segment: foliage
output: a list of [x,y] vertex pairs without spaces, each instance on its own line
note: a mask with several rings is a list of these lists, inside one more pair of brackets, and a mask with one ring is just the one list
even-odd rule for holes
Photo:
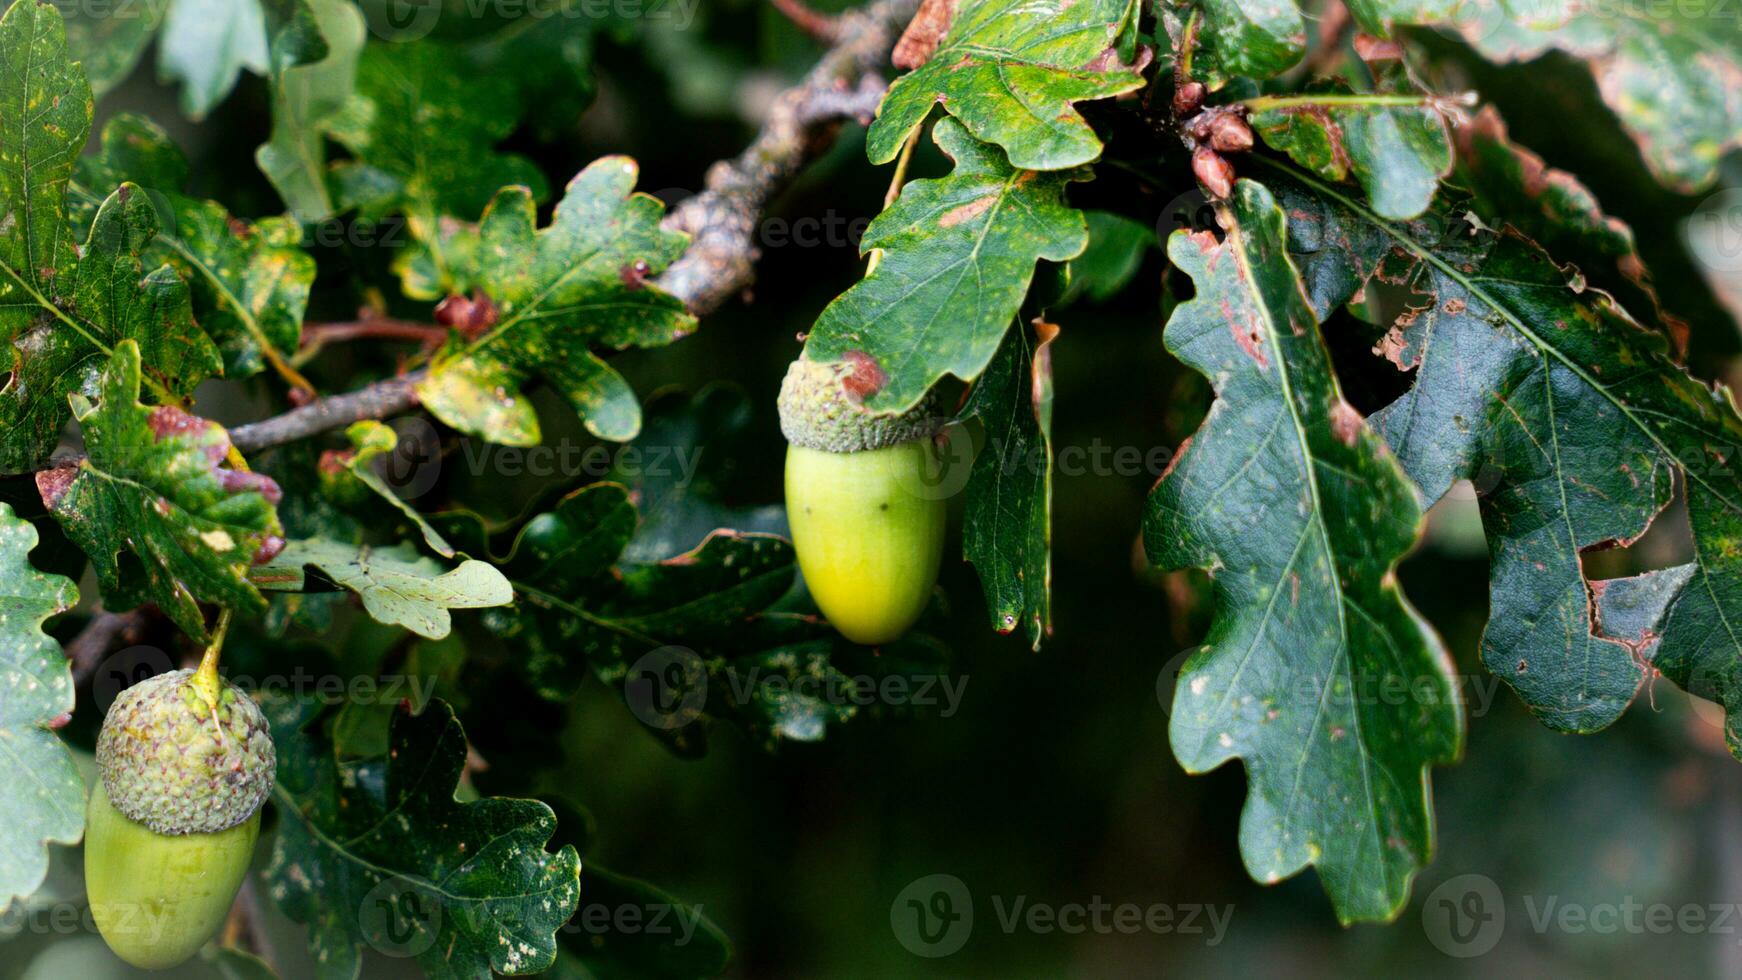
[[[1216,383],[1217,399],[1202,427],[1151,495],[1144,534],[1151,559],[1164,567],[1190,566],[1214,570],[1218,604],[1227,611],[1181,673],[1170,733],[1176,754],[1189,771],[1206,771],[1235,756],[1245,758],[1252,787],[1241,848],[1254,878],[1274,881],[1314,862],[1343,919],[1388,918],[1404,903],[1408,880],[1432,848],[1424,767],[1457,757],[1461,727],[1448,656],[1395,585],[1395,566],[1419,534],[1420,514],[1402,469],[1338,389],[1312,308],[1287,253],[1285,214],[1262,184],[1240,183],[1220,243],[1209,233],[1176,232],[1168,244],[1171,260],[1193,278],[1198,295],[1176,309],[1165,330],[1169,350]],[[1401,705],[1372,702],[1373,685],[1411,691]]]
[[4,583],[0,588],[0,619],[7,631],[0,655],[4,658],[0,679],[10,693],[0,714],[0,772],[10,785],[32,788],[7,794],[1,825],[5,830],[0,859],[0,896],[8,902],[31,894],[42,882],[48,865],[47,843],[76,843],[82,831],[83,785],[67,751],[51,731],[73,708],[72,674],[56,643],[41,631],[44,619],[71,608],[78,597],[75,584],[60,576],[42,573],[31,567],[27,556],[37,543],[36,531],[7,505],[0,504],[0,555],[4,555]]
[[[1454,648],[1405,595],[1399,568],[1429,534],[1420,563],[1440,563],[1441,502],[1472,485],[1489,565],[1480,664],[1553,732],[1607,729],[1660,678],[1724,707],[1727,748],[1742,758],[1742,415],[1717,377],[1735,346],[1736,269],[1688,276],[1674,227],[1628,227],[1725,180],[1742,139],[1742,34],[1709,18],[1504,0],[926,0],[888,0],[812,27],[833,49],[804,83],[775,99],[743,97],[766,67],[731,62],[720,23],[693,34],[556,6],[284,0],[172,0],[113,17],[84,4],[15,0],[0,14],[0,584],[0,690],[0,774],[31,782],[0,804],[0,900],[31,899],[83,826],[75,751],[100,719],[98,664],[63,662],[61,650],[149,634],[165,668],[206,648],[268,677],[308,669],[352,691],[341,699],[261,690],[280,753],[262,892],[306,933],[318,976],[355,978],[374,952],[406,956],[431,975],[702,976],[727,970],[733,946],[692,902],[636,877],[632,852],[593,845],[635,828],[593,827],[579,778],[637,756],[568,760],[581,724],[641,729],[660,750],[693,758],[721,731],[794,753],[864,720],[905,714],[886,692],[953,675],[947,637],[1017,633],[1036,652],[1096,628],[1055,614],[1061,595],[1094,589],[1054,554],[1074,513],[1145,505],[1098,559],[1133,591],[1165,579],[1174,639],[1120,634],[1123,645],[1190,647],[1169,702],[1171,752],[1191,774],[1240,760],[1247,793],[1236,839],[1248,873],[1268,884],[1313,867],[1340,922],[1394,919],[1435,851],[1433,769],[1458,763],[1468,733]],[[773,365],[795,356],[793,321],[812,361],[840,364],[858,409],[941,415],[945,465],[914,491],[961,497],[962,551],[983,596],[938,596],[918,633],[870,650],[836,636],[808,598],[776,496],[773,378],[712,363],[728,347]],[[792,274],[746,288],[789,199],[885,175],[824,147],[863,112],[865,156],[894,170],[881,208],[815,284]],[[1098,493],[1067,461],[1089,405],[1145,405],[1149,432],[1196,429],[1126,498]],[[1589,75],[1591,156],[1504,119],[1539,96],[1464,85]],[[707,169],[679,127],[723,108],[762,127],[749,151]],[[619,912],[659,905],[691,918],[681,944],[619,927]],[[206,962],[228,973],[272,975],[231,933]],[[682,166],[609,152],[636,141],[669,148]],[[392,678],[429,686],[369,700],[354,685]],[[1148,327],[1139,343],[1107,325],[1135,308]],[[866,65],[890,79],[872,116]],[[1052,670],[1018,655],[998,664],[1012,674]],[[683,343],[719,318],[736,333]],[[1154,377],[1134,395],[1102,377]],[[152,52],[168,101],[140,67]]]

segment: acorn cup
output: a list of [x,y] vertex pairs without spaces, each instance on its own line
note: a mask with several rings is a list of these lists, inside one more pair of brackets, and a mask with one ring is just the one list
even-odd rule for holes
[[142,969],[164,969],[186,961],[221,927],[250,865],[260,825],[260,809],[273,784],[275,752],[262,711],[242,690],[218,677],[213,663],[211,669],[174,671],[128,687],[112,704],[99,735],[96,754],[100,778],[88,803],[84,875],[93,917],[104,940],[120,958]]
[[879,416],[863,411],[842,385],[854,368],[813,362],[803,355],[790,366],[779,399],[781,426],[789,443],[784,476],[788,520],[801,571],[812,597],[832,625],[849,640],[870,646],[898,638],[916,621],[928,603],[940,568],[947,513],[945,494],[926,478],[940,465],[933,438],[942,426],[929,398],[902,416]]

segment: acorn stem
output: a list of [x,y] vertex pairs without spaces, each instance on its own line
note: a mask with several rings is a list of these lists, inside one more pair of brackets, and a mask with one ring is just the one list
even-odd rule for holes
[[189,682],[207,703],[215,709],[219,701],[220,687],[218,668],[221,651],[232,617],[232,609],[225,607],[220,610],[211,639],[203,654],[199,667]]

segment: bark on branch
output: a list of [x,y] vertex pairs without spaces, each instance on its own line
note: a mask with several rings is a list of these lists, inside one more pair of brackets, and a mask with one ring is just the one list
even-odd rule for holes
[[[876,0],[865,8],[840,14],[834,21],[834,44],[798,84],[778,96],[754,142],[736,158],[715,163],[706,176],[706,190],[676,206],[664,224],[691,234],[691,246],[653,283],[682,300],[697,316],[710,313],[754,282],[755,231],[769,200],[789,183],[801,168],[831,143],[842,118],[870,119],[885,87],[880,74],[901,31],[915,13],[919,0]],[[322,398],[278,416],[231,429],[232,442],[241,451],[250,452],[306,438],[365,419],[379,419],[403,413],[418,405],[415,388],[422,371],[380,381],[349,393]]]
[[268,419],[232,428],[230,434],[233,445],[244,454],[295,441],[345,426],[364,419],[378,419],[400,414],[419,404],[415,386],[425,374],[421,370],[404,375],[375,382],[353,392],[321,398],[307,405]]

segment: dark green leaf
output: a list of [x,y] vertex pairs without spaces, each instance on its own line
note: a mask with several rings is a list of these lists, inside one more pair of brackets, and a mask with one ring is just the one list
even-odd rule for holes
[[626,490],[620,485],[598,482],[566,495],[554,509],[531,518],[517,535],[512,552],[502,565],[513,579],[569,596],[607,582],[622,550],[636,529],[637,514]]
[[1161,6],[1165,27],[1177,45],[1184,47],[1188,28],[1195,23],[1195,43],[1188,51],[1190,76],[1216,90],[1235,77],[1263,79],[1277,75],[1297,63],[1306,52],[1306,24],[1294,0],[1199,0],[1195,2]]
[[53,448],[68,417],[67,394],[89,390],[116,343],[131,337],[139,343],[150,371],[147,384],[162,396],[184,393],[222,368],[218,353],[192,319],[186,288],[169,269],[148,270],[140,258],[157,233],[157,217],[145,195],[125,184],[100,207],[82,252],[75,250],[67,215],[67,186],[91,125],[91,95],[80,68],[69,61],[60,17],[52,6],[16,2],[0,20],[0,131],[23,135],[0,142],[0,214],[5,214],[5,233],[0,235],[0,334],[7,338],[11,376],[0,402],[0,471],[16,472],[37,467]]
[[1107,211],[1086,211],[1085,215],[1090,241],[1081,255],[1070,261],[1068,286],[1058,305],[1065,305],[1084,298],[1094,303],[1104,303],[1120,293],[1134,278],[1150,250],[1158,246],[1155,228],[1150,224]]
[[1451,168],[1452,156],[1445,120],[1430,96],[1414,93],[1407,84],[1372,93],[1359,93],[1340,83],[1328,83],[1300,95],[1262,96],[1248,101],[1250,124],[1264,141],[1325,178],[1340,181],[1353,177],[1366,191],[1377,213],[1390,218],[1412,218],[1429,207],[1440,178]]
[[[131,113],[118,113],[105,121],[97,151],[77,160],[74,189],[68,205],[78,228],[88,230],[97,208],[110,190],[130,181],[155,196],[182,192],[190,178],[187,158],[163,129],[147,117]],[[164,206],[161,217],[168,218],[170,209]]]
[[[778,537],[717,529],[691,551],[661,561],[633,562],[621,554],[635,531],[636,514],[624,487],[602,482],[577,491],[524,526],[503,566],[521,600],[514,609],[487,615],[486,622],[515,649],[519,665],[536,691],[553,701],[569,698],[590,674],[625,693],[638,717],[682,753],[700,749],[702,730],[691,722],[728,717],[772,739],[816,740],[833,724],[855,717],[863,700],[855,680],[836,665],[856,651],[817,617],[770,611],[792,589],[795,567],[791,545]],[[885,648],[886,658],[863,672],[926,673],[930,681],[942,670],[936,644],[917,638]],[[635,701],[633,690],[652,684],[656,697]]]
[[790,545],[777,537],[721,531],[710,536],[696,550],[661,562],[623,567],[620,580],[579,592],[561,589],[578,571],[553,568],[543,576],[522,577],[512,566],[509,573],[524,601],[514,620],[506,621],[503,631],[526,642],[529,658],[525,668],[541,692],[550,697],[568,697],[590,670],[609,684],[621,684],[633,659],[662,647],[681,646],[700,655],[717,646],[732,647],[727,641],[746,621],[782,597],[792,586],[795,564]]
[[529,122],[542,132],[561,133],[570,129],[592,103],[598,86],[594,75],[595,47],[603,40],[632,41],[642,22],[628,7],[615,8],[605,17],[598,16],[603,9],[589,0],[557,0],[544,7],[529,7],[524,14],[467,48],[479,71],[509,75],[517,84],[519,103],[527,108]]
[[476,282],[494,305],[495,324],[474,341],[456,340],[439,353],[418,389],[424,405],[445,423],[497,443],[526,446],[540,442],[538,418],[522,390],[536,375],[565,396],[596,436],[620,441],[632,438],[640,428],[640,407],[627,381],[590,350],[593,345],[614,349],[667,344],[693,329],[695,321],[680,301],[645,281],[680,255],[688,239],[659,227],[663,204],[649,195],[632,192],[638,169],[627,157],[603,157],[572,179],[549,227],[537,230],[533,196],[524,188],[505,188],[490,205],[481,223]]
[[1043,322],[1038,346],[1021,327],[1009,331],[992,363],[974,387],[962,416],[979,418],[987,442],[975,459],[966,487],[964,523],[964,555],[978,570],[994,629],[1006,634],[1021,626],[1036,650],[1050,630],[1051,410],[1052,390],[1050,344],[1058,329]]
[[1227,234],[1175,232],[1168,255],[1193,278],[1197,294],[1174,311],[1164,334],[1169,349],[1214,383],[1218,395],[1205,421],[1151,495],[1144,531],[1148,555],[1159,566],[1204,568],[1212,573],[1218,614],[1205,644],[1182,667],[1174,699],[1170,740],[1185,769],[1202,773],[1238,757],[1246,766],[1249,790],[1239,838],[1252,877],[1270,883],[1314,864],[1343,922],[1392,918],[1404,907],[1410,880],[1433,850],[1427,767],[1457,758],[1463,729],[1449,657],[1397,588],[1395,566],[1417,540],[1421,514],[1408,481],[1382,442],[1342,397],[1312,309],[1287,253],[1284,213],[1262,185],[1242,180],[1222,221]]
[[1132,0],[1046,0],[963,0],[937,50],[924,65],[896,80],[885,97],[867,137],[867,152],[874,163],[891,161],[938,102],[979,140],[1002,146],[1015,168],[1058,171],[1098,159],[1102,144],[1072,103],[1106,98],[1139,88],[1144,82],[1132,62],[1138,4]]
[[[1734,577],[1719,586],[1724,591],[1707,593],[1689,586],[1700,576],[1711,586],[1713,577],[1699,562],[1641,574],[1632,578],[1597,581],[1590,583],[1596,612],[1594,627],[1597,634],[1626,646],[1641,662],[1646,662],[1689,693],[1721,705],[1725,711],[1724,734],[1732,753],[1742,757],[1742,662],[1724,631],[1711,629],[1707,625],[1742,600],[1733,587]],[[1738,571],[1734,559],[1722,554],[1718,559],[1724,571],[1732,576]],[[1739,522],[1729,521],[1732,531]]]
[[453,978],[536,973],[550,966],[557,952],[556,933],[577,907],[580,861],[573,846],[551,853],[543,848],[556,827],[550,808],[535,800],[493,798],[463,804],[454,799],[467,754],[466,736],[447,703],[435,700],[420,714],[396,713],[386,757],[341,761],[316,723],[317,706],[282,700],[266,704],[279,754],[274,799],[279,809],[279,828],[266,874],[271,896],[288,916],[309,926],[309,946],[326,978],[356,978],[364,945],[400,956],[414,956],[428,977]]
[[187,178],[187,162],[163,130],[143,117],[121,113],[104,124],[100,153],[81,159],[69,198],[76,217],[96,210],[103,190],[128,181],[145,188],[162,224],[141,255],[145,265],[166,264],[178,270],[189,286],[194,319],[220,349],[227,378],[244,378],[259,372],[271,354],[283,359],[297,347],[315,267],[313,259],[301,249],[302,229],[288,218],[268,218],[252,224],[236,218],[216,202],[194,200],[180,193]]
[[182,629],[201,640],[207,635],[199,602],[211,602],[256,616],[266,611],[266,602],[246,578],[249,567],[274,553],[283,541],[274,506],[281,494],[271,479],[223,467],[232,445],[224,428],[170,406],[148,407],[139,403],[141,371],[139,347],[131,340],[121,342],[101,379],[97,405],[81,394],[72,396],[74,414],[82,428],[88,457],[77,464],[39,472],[36,480],[42,496],[67,534],[92,560],[108,609],[121,610],[152,600]]
[[692,397],[673,391],[649,401],[644,429],[629,446],[635,451],[619,453],[607,479],[627,487],[640,514],[640,524],[621,556],[628,563],[656,562],[694,549],[713,531],[724,528],[784,535],[788,533],[784,507],[778,503],[747,507],[732,506],[727,500],[743,496],[737,484],[749,481],[745,460],[766,434],[752,424],[754,414],[748,395],[734,384],[709,384]]
[[72,580],[35,571],[27,557],[39,539],[32,524],[16,517],[11,507],[0,502],[0,686],[7,694],[0,698],[0,779],[9,790],[0,794],[0,911],[16,897],[29,896],[41,884],[48,869],[48,843],[75,844],[83,831],[84,788],[71,756],[52,730],[74,709],[73,677],[62,647],[41,630],[46,618],[71,608],[79,596]]
[[1605,727],[1623,711],[1647,676],[1647,666],[1632,646],[1593,633],[1593,603],[1580,556],[1588,548],[1637,539],[1670,500],[1678,471],[1687,482],[1696,570],[1668,618],[1663,668],[1673,678],[1722,662],[1728,677],[1742,657],[1742,573],[1736,559],[1742,484],[1735,469],[1742,428],[1729,394],[1693,380],[1668,359],[1663,338],[1639,327],[1605,294],[1585,289],[1575,273],[1560,269],[1538,246],[1512,233],[1468,232],[1449,204],[1406,226],[1385,222],[1334,188],[1303,177],[1301,183],[1279,181],[1293,225],[1292,245],[1309,271],[1316,307],[1325,311],[1345,302],[1377,275],[1410,291],[1413,307],[1394,327],[1382,350],[1415,376],[1411,390],[1372,419],[1428,500],[1438,499],[1459,478],[1477,482],[1491,554],[1490,619],[1482,649],[1488,667],[1511,684],[1541,721],[1557,730],[1583,732]]
[[[532,199],[543,199],[546,188],[538,169],[526,158],[496,153],[494,146],[515,129],[520,114],[513,79],[506,74],[469,71],[461,50],[431,40],[366,46],[356,69],[354,94],[341,110],[326,121],[331,136],[350,150],[356,160],[337,166],[340,185],[353,189],[345,203],[360,205],[366,218],[401,211],[417,244],[396,261],[402,274],[419,262],[433,267],[433,287],[407,291],[416,298],[433,299],[458,290],[468,272],[445,247],[448,237],[442,229],[445,219],[473,220],[503,185],[524,185]],[[368,187],[368,197],[359,199],[355,189]]]
[[996,147],[974,140],[955,119],[944,119],[933,130],[934,140],[957,164],[949,177],[907,183],[898,201],[871,222],[861,248],[883,250],[877,269],[826,307],[810,333],[807,348],[812,359],[823,361],[868,357],[877,366],[882,383],[863,399],[867,409],[880,412],[904,412],[947,373],[969,381],[985,369],[1018,311],[1040,258],[1062,263],[1082,253],[1089,240],[1084,216],[1063,202],[1066,184],[1089,177],[1087,171],[1037,172],[1013,169]]
[[581,901],[572,924],[563,932],[563,947],[583,965],[588,975],[599,980],[693,980],[720,975],[731,958],[732,946],[723,931],[703,914],[701,907],[687,904],[647,882],[611,872],[590,863],[583,875]]
[[1485,224],[1495,229],[1510,224],[1562,261],[1574,261],[1588,277],[1610,289],[1631,282],[1644,286],[1645,270],[1630,227],[1606,213],[1592,192],[1573,174],[1547,166],[1541,157],[1510,139],[1500,114],[1490,105],[1455,132],[1458,146],[1456,180],[1475,195],[1470,206],[1480,209]]
[[234,946],[220,946],[209,943],[200,950],[199,956],[202,962],[207,963],[221,980],[277,980],[278,975],[267,961]]

